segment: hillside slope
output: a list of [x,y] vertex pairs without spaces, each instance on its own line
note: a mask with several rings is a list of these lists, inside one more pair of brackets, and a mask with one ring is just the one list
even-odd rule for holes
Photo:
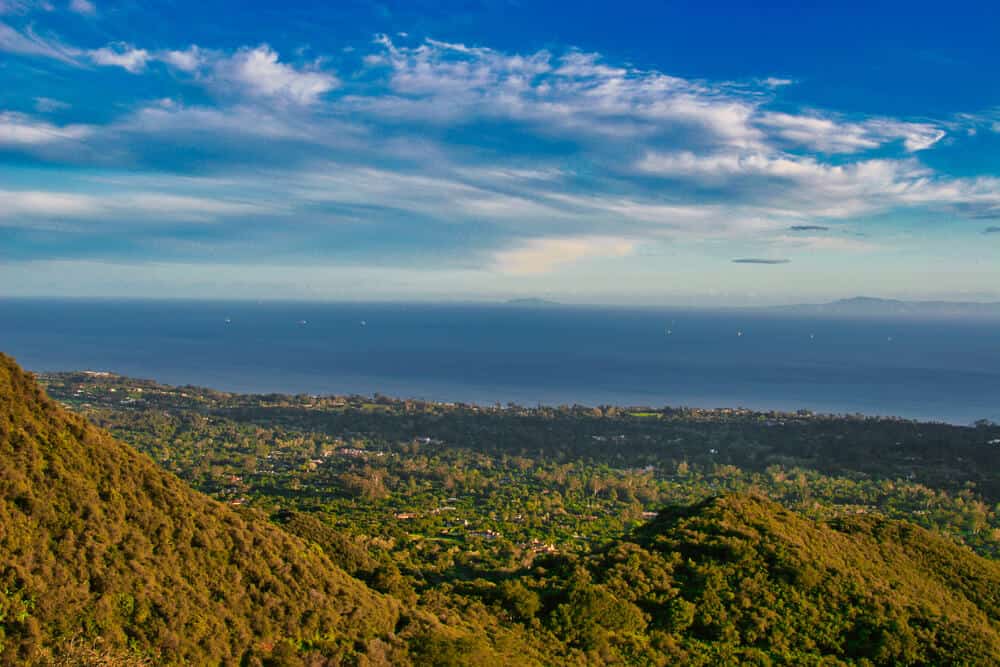
[[827,660],[866,664],[1000,664],[1000,565],[910,523],[857,516],[828,522],[811,521],[766,499],[751,495],[728,495],[683,508],[669,509],[631,536],[595,556],[588,568],[596,585],[646,614],[648,635],[667,634],[662,643],[675,649],[678,660],[701,663],[737,662],[809,664]]
[[380,647],[380,639],[389,637],[397,621],[399,605],[345,574],[322,551],[264,521],[248,521],[229,508],[194,491],[145,457],[53,403],[12,359],[0,353],[0,663],[47,662],[64,646],[99,638],[110,651],[132,648],[157,663],[232,663],[291,644],[339,661]]

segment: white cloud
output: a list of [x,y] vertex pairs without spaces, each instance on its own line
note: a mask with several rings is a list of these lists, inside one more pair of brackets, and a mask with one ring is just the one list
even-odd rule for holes
[[494,255],[494,270],[504,274],[523,275],[533,275],[547,273],[561,266],[595,258],[619,258],[632,254],[638,246],[636,242],[627,238],[594,236],[550,238],[532,239],[514,247],[498,251]]
[[58,39],[42,37],[29,28],[19,31],[0,21],[0,51],[51,58],[79,66],[81,56],[98,65],[120,67],[133,74],[143,73],[151,62],[160,61],[178,71],[193,75],[197,81],[220,92],[305,106],[317,103],[326,93],[341,85],[337,77],[318,68],[300,68],[280,61],[278,53],[265,44],[254,48],[244,47],[231,54],[204,49],[192,44],[186,49],[151,52],[124,42],[115,42],[100,48],[86,51],[62,44]]
[[303,139],[308,136],[305,132],[294,128],[287,120],[251,106],[237,106],[224,109],[184,106],[168,101],[141,108],[119,122],[114,129],[139,135],[181,135],[185,134],[250,135],[272,138]]
[[794,144],[804,146],[827,153],[850,153],[877,148],[880,142],[870,136],[860,126],[843,126],[828,118],[816,116],[781,113],[765,113],[759,120],[760,124],[773,131],[780,138]]
[[211,223],[226,217],[257,215],[271,215],[288,210],[277,204],[159,192],[118,192],[101,196],[81,193],[37,190],[0,190],[0,219],[8,223],[37,226],[37,221],[50,221],[99,220],[107,224],[173,221],[192,223]]
[[742,205],[738,202],[713,204],[699,201],[686,201],[682,203],[665,203],[647,196],[621,197],[605,193],[579,194],[549,193],[548,199],[561,202],[569,207],[569,213],[577,218],[621,229],[627,229],[636,236],[682,238],[693,240],[716,240],[754,237],[769,231],[787,226],[790,221],[789,213],[780,209]]
[[696,154],[689,151],[675,153],[647,153],[636,165],[638,169],[648,173],[715,185],[722,185],[741,178],[762,178],[827,189],[832,197],[839,198],[867,193],[875,194],[899,191],[907,183],[921,182],[933,173],[912,160],[870,159],[838,165],[825,164],[814,158],[789,154],[737,153]]
[[133,74],[138,74],[145,70],[147,63],[154,57],[144,49],[137,48],[125,43],[115,43],[99,49],[89,51],[88,55],[95,64],[106,66],[115,66],[120,67]]
[[737,199],[747,204],[783,211],[788,215],[841,218],[877,213],[899,207],[937,206],[982,213],[1000,205],[1000,179],[983,177],[973,179],[942,176],[914,160],[870,159],[836,165],[826,164],[815,158],[783,154],[722,154],[696,155],[690,151],[670,154],[648,153],[636,163],[636,168],[646,173],[726,189]]
[[867,130],[876,136],[880,136],[884,140],[902,139],[906,151],[915,152],[929,149],[946,136],[946,132],[939,127],[929,123],[921,123],[905,122],[882,119],[874,119],[863,123]]
[[69,6],[70,10],[76,13],[84,15],[95,15],[97,10],[95,4],[89,0],[71,0]]
[[279,54],[266,44],[254,48],[244,47],[232,53],[202,48],[196,45],[191,45],[184,50],[165,50],[157,52],[151,57],[180,72],[193,75],[195,81],[222,95],[276,101],[281,103],[308,106],[319,102],[325,94],[341,85],[339,79],[331,73],[320,70],[317,64],[310,68],[300,68],[281,61]]
[[24,55],[50,58],[68,64],[79,65],[77,58],[80,54],[79,50],[61,43],[57,39],[43,37],[34,32],[30,27],[23,31],[19,31],[0,21],[0,51],[4,51]]
[[800,164],[790,159],[771,159],[760,153],[734,153],[698,154],[691,151],[681,151],[672,153],[660,153],[648,152],[635,164],[640,171],[659,175],[711,183],[720,183],[734,176],[746,174],[756,174],[765,175],[769,173],[777,175],[792,169],[797,169]]
[[760,81],[763,85],[769,88],[777,88],[795,84],[794,80],[785,78],[775,77],[768,77]]
[[483,185],[463,181],[451,174],[407,174],[381,169],[354,167],[338,164],[316,165],[297,177],[296,196],[315,202],[332,202],[365,206],[375,205],[386,206],[439,219],[458,221],[470,218],[494,222],[571,220],[573,214],[557,203],[545,201],[545,196],[524,188],[519,194],[507,194]]
[[1000,178],[985,176],[971,178],[925,178],[900,191],[898,196],[901,203],[914,206],[931,205],[949,205],[982,217],[1000,214]]
[[82,125],[57,126],[50,123],[36,120],[23,114],[11,112],[0,112],[0,146],[31,146],[56,143],[66,141],[76,141],[87,137],[92,134],[93,128]]
[[185,72],[194,72],[202,65],[206,57],[205,52],[197,46],[193,45],[184,50],[170,50],[162,52],[158,55],[159,59],[171,66]]
[[659,72],[607,65],[598,54],[573,51],[557,56],[545,50],[525,55],[511,55],[490,49],[430,40],[416,47],[398,46],[384,35],[376,40],[383,50],[366,58],[367,66],[386,66],[390,68],[389,84],[396,97],[348,98],[359,107],[389,116],[448,124],[476,118],[502,118],[538,124],[548,131],[566,134],[676,140],[744,150],[765,148],[779,142],[801,146],[826,153],[856,153],[875,149],[898,140],[908,153],[929,149],[946,135],[938,124],[878,118],[848,120],[818,113],[779,113],[763,109],[775,88],[793,83],[788,79],[773,77],[760,80],[756,86],[717,84],[675,77]]
[[825,153],[853,153],[877,148],[891,141],[902,140],[906,151],[914,152],[930,148],[945,136],[944,130],[930,123],[917,123],[883,119],[870,119],[858,122],[851,122],[820,115],[768,112],[762,114],[758,120],[761,125],[774,132],[776,137],[785,141]]
[[384,115],[446,123],[478,117],[501,118],[533,123],[551,132],[626,137],[652,136],[686,129],[710,141],[741,146],[755,145],[763,135],[751,122],[758,101],[718,87],[653,72],[605,65],[597,54],[572,51],[557,58],[545,50],[526,55],[510,55],[486,48],[429,40],[417,47],[400,47],[383,35],[377,41],[385,50],[367,61],[369,65],[386,64],[390,69],[389,86],[398,96],[377,98],[350,98],[358,106]]
[[62,101],[46,97],[36,97],[34,100],[34,106],[37,112],[46,113],[70,108],[69,104]]
[[27,217],[91,217],[97,215],[103,210],[98,200],[91,196],[69,193],[38,191],[18,191],[0,190],[0,220],[15,219]]
[[9,14],[26,14],[33,10],[38,9],[45,11],[51,11],[55,8],[46,0],[0,0],[0,15]]
[[114,197],[109,203],[109,207],[121,213],[136,211],[141,215],[157,219],[183,220],[189,222],[212,222],[221,217],[260,215],[272,215],[279,212],[287,212],[287,207],[275,202],[266,203],[223,199],[215,197],[200,197],[171,193],[144,192]]
[[307,105],[315,103],[325,94],[339,85],[338,78],[325,72],[298,69],[290,65],[280,62],[278,54],[266,44],[253,49],[245,48],[238,51],[230,57],[218,60],[214,66],[214,76],[216,81],[254,96],[268,98],[295,104]]

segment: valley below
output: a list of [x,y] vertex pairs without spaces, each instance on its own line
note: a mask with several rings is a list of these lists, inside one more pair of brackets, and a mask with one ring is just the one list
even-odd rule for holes
[[652,407],[480,405],[392,399],[384,396],[245,395],[166,385],[99,372],[45,373],[36,379],[4,361],[1,489],[4,512],[0,654],[6,662],[85,664],[95,656],[136,664],[730,664],[984,664],[1000,661],[1000,478],[1000,426],[984,421],[970,427],[861,416]]

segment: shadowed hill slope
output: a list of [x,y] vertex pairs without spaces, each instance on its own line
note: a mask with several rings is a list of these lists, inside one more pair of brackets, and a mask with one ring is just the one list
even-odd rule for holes
[[227,507],[196,492],[140,454],[52,402],[12,359],[0,354],[0,663],[47,662],[65,645],[97,638],[112,651],[130,648],[158,663],[185,662],[196,664],[236,662],[290,642],[335,660],[350,659],[393,633],[399,605],[344,573],[322,551],[262,520],[249,521]]

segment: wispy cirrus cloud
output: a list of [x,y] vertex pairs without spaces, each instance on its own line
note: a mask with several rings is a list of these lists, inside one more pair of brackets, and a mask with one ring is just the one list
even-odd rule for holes
[[96,198],[81,194],[47,191],[18,191],[0,190],[0,220],[14,219],[23,221],[27,218],[33,219],[39,217],[51,218],[80,217],[91,217],[99,214],[101,207]]
[[48,97],[41,96],[34,98],[34,107],[37,112],[46,113],[67,109],[71,106],[68,103]]
[[908,153],[929,149],[947,134],[939,124],[884,118],[853,120],[809,110],[797,113],[767,111],[765,107],[774,89],[793,82],[778,78],[761,79],[758,88],[684,79],[659,72],[607,65],[598,54],[571,51],[558,55],[545,51],[515,56],[485,48],[428,40],[416,47],[400,46],[384,35],[376,41],[385,51],[367,57],[368,66],[389,68],[389,86],[398,96],[358,101],[377,113],[446,123],[476,117],[503,117],[526,122],[550,122],[571,132],[591,131],[605,136],[674,138],[683,129],[689,143],[748,150],[779,142],[834,154],[864,152],[898,140]]
[[791,79],[779,77],[767,77],[760,81],[761,84],[769,88],[777,88],[794,84],[796,82]]
[[942,176],[911,158],[897,159],[863,159],[843,164],[828,164],[815,157],[776,152],[743,154],[731,153],[718,154],[685,152],[670,154],[648,153],[635,164],[638,171],[661,177],[701,183],[718,188],[729,188],[734,199],[778,210],[821,218],[842,219],[889,210],[895,207],[937,206],[946,207],[972,214],[993,210],[1000,204],[1000,180],[992,178],[957,178]]
[[87,0],[70,0],[69,7],[70,11],[87,16],[94,16],[97,12],[97,8],[94,2]]
[[53,11],[52,4],[44,0],[0,0],[0,16],[7,14],[25,14],[35,9],[41,9],[45,11]]
[[441,123],[467,122],[476,118],[503,119],[525,123],[549,133],[621,137],[647,137],[686,129],[706,141],[745,146],[755,144],[763,135],[750,121],[757,103],[753,98],[725,88],[655,72],[607,65],[598,54],[571,51],[556,56],[548,51],[511,55],[486,48],[429,40],[415,47],[399,46],[383,35],[376,42],[384,50],[365,59],[369,67],[385,67],[389,73],[388,83],[392,95],[375,98],[352,98],[359,108],[389,117]]
[[36,226],[40,222],[56,222],[87,220],[102,220],[112,227],[125,216],[135,222],[146,221],[181,221],[201,224],[214,222],[226,217],[273,214],[281,209],[280,203],[227,200],[172,192],[152,191],[121,192],[98,195],[75,192],[62,192],[47,190],[0,190],[0,223]]
[[26,147],[56,144],[66,142],[76,142],[93,134],[95,128],[85,125],[68,125],[60,126],[33,118],[26,114],[11,112],[0,112],[0,147]]
[[[223,176],[211,193],[121,191],[104,205],[55,191],[51,213],[28,214],[25,203],[18,204],[25,218],[163,219],[171,207],[182,213],[172,219],[197,224],[211,219],[235,244],[243,231],[241,217],[266,217],[274,235],[288,235],[299,247],[350,232],[363,239],[356,254],[373,256],[392,248],[395,237],[442,239],[441,263],[484,259],[490,270],[507,275],[548,275],[580,262],[622,260],[646,242],[731,246],[737,264],[788,262],[767,257],[795,249],[832,253],[873,252],[878,244],[835,235],[840,226],[895,211],[944,211],[972,218],[1000,210],[1000,182],[990,177],[956,177],[935,171],[921,160],[921,152],[935,149],[952,126],[934,121],[855,116],[772,104],[791,81],[775,77],[736,84],[690,79],[613,63],[597,54],[572,49],[513,53],[448,41],[378,38],[366,53],[331,63],[262,45],[216,48],[183,42],[170,49],[113,42],[92,50],[72,47],[13,28],[22,55],[120,68],[163,88],[162,100],[136,99],[106,121],[63,125],[20,113],[0,114],[0,146],[48,163],[107,169],[140,169],[152,174]],[[392,229],[385,235],[356,230],[358,226]],[[251,191],[283,204],[268,208]]]
[[826,115],[807,113],[796,114],[772,112],[765,112],[758,118],[758,123],[772,132],[775,137],[790,144],[802,146],[825,153],[855,153],[874,149],[893,141],[901,141],[907,152],[921,151],[932,147],[945,136],[946,132],[936,125],[928,123],[908,122],[882,118],[876,118],[853,122]]
[[46,58],[72,65],[79,65],[80,50],[65,44],[53,37],[40,35],[30,26],[22,30],[18,30],[3,22],[0,22],[0,51],[22,55]]
[[[185,49],[148,50],[126,42],[113,42],[97,48],[85,49],[65,44],[55,37],[39,35],[29,26],[19,30],[0,21],[0,51],[57,60],[70,65],[81,66],[87,61],[99,66],[119,67],[133,74],[143,73],[151,63],[158,62],[195,77],[197,81],[216,91],[304,105],[313,104],[326,93],[338,87],[341,83],[335,75],[316,67],[297,67],[281,61],[278,53],[266,44],[255,47],[243,47],[231,52],[190,46]],[[85,2],[74,10],[85,14],[88,7],[97,11],[91,3]]]

